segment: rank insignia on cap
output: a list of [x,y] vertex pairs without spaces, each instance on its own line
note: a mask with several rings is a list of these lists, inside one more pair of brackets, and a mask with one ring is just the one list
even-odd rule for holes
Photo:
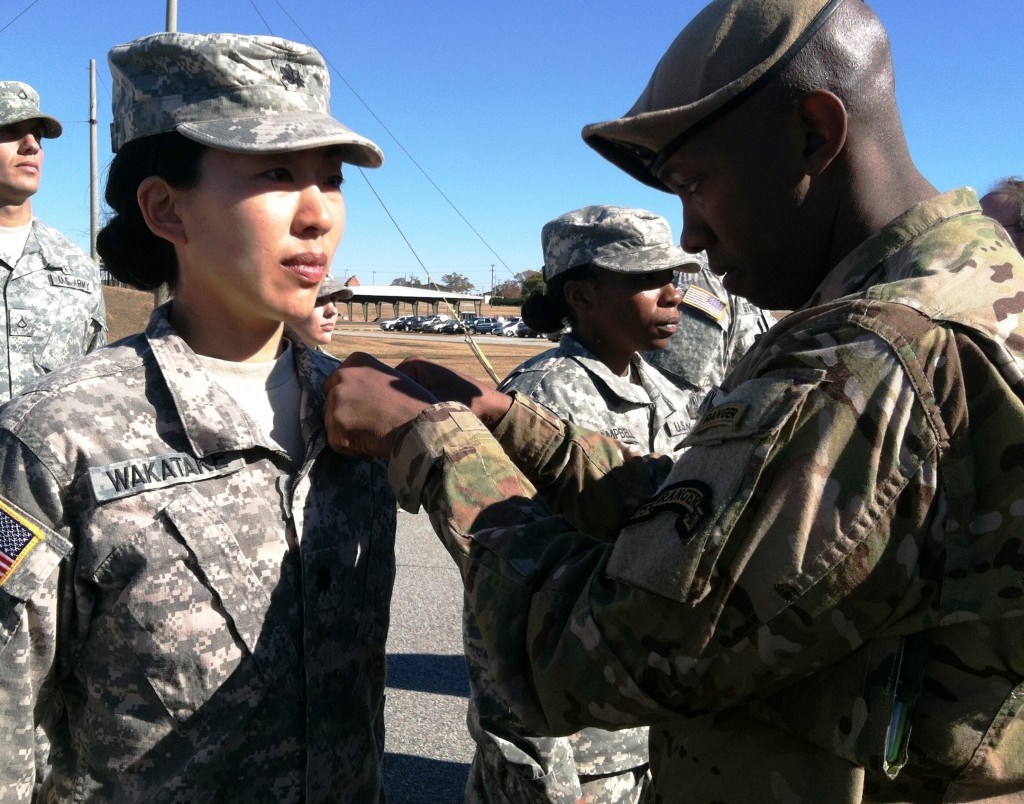
[[0,500],[0,586],[2,586],[17,567],[34,548],[44,538],[40,527],[10,507]]
[[299,88],[305,87],[305,83],[299,71],[292,65],[286,64],[281,68],[280,73],[283,82],[286,86],[289,85]]
[[699,310],[710,316],[716,321],[720,321],[725,315],[728,310],[728,303],[707,290],[695,285],[689,285],[684,292],[682,303]]

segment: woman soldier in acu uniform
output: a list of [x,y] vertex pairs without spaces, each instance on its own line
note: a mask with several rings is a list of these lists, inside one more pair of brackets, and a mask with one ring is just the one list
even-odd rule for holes
[[115,215],[100,235],[99,250],[109,271],[141,290],[169,283],[174,299],[154,312],[147,329],[44,379],[0,413],[0,523],[7,562],[3,571],[0,666],[6,689],[0,699],[0,781],[6,800],[111,801],[380,802],[385,642],[394,569],[395,506],[382,463],[346,459],[325,447],[322,382],[337,363],[285,332],[285,324],[309,315],[345,226],[342,163],[376,168],[383,160],[378,147],[330,117],[327,68],[315,49],[275,38],[164,33],[112,49],[114,158],[105,195]]

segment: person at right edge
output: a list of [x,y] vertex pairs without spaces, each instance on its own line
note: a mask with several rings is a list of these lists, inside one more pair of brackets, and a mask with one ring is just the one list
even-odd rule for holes
[[408,361],[397,372],[363,354],[352,355],[328,382],[327,433],[336,450],[390,457],[389,478],[406,510],[424,506],[461,572],[501,692],[517,717],[542,734],[650,725],[652,802],[1022,802],[1024,791],[1024,261],[1002,227],[983,215],[973,189],[935,190],[911,160],[898,112],[889,42],[882,24],[863,0],[715,0],[672,43],[638,102],[624,117],[584,128],[584,140],[632,175],[683,200],[683,248],[706,253],[727,288],[763,308],[793,310],[760,338],[715,394],[678,459],[630,456],[606,437],[563,422],[520,394],[512,397],[425,360]]

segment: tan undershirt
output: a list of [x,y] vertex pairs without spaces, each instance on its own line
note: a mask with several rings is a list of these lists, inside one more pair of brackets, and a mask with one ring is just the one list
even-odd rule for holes
[[300,423],[300,410],[301,392],[290,343],[285,340],[285,349],[275,361],[259,362],[237,362],[199,356],[200,361],[210,377],[230,395],[233,399],[259,426],[264,434],[285,451],[296,465],[303,460],[305,452]]

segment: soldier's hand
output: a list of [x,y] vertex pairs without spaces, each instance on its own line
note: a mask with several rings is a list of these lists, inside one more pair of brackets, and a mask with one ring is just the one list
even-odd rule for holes
[[391,368],[365,353],[355,352],[324,383],[326,398],[324,413],[328,442],[336,451],[371,458],[388,458],[398,431],[425,409],[438,401],[430,392],[416,383],[406,375]]
[[467,406],[486,426],[493,427],[508,410],[512,402],[511,397],[484,383],[446,367],[419,357],[410,357],[400,363],[396,369],[426,389],[439,400],[459,402]]

